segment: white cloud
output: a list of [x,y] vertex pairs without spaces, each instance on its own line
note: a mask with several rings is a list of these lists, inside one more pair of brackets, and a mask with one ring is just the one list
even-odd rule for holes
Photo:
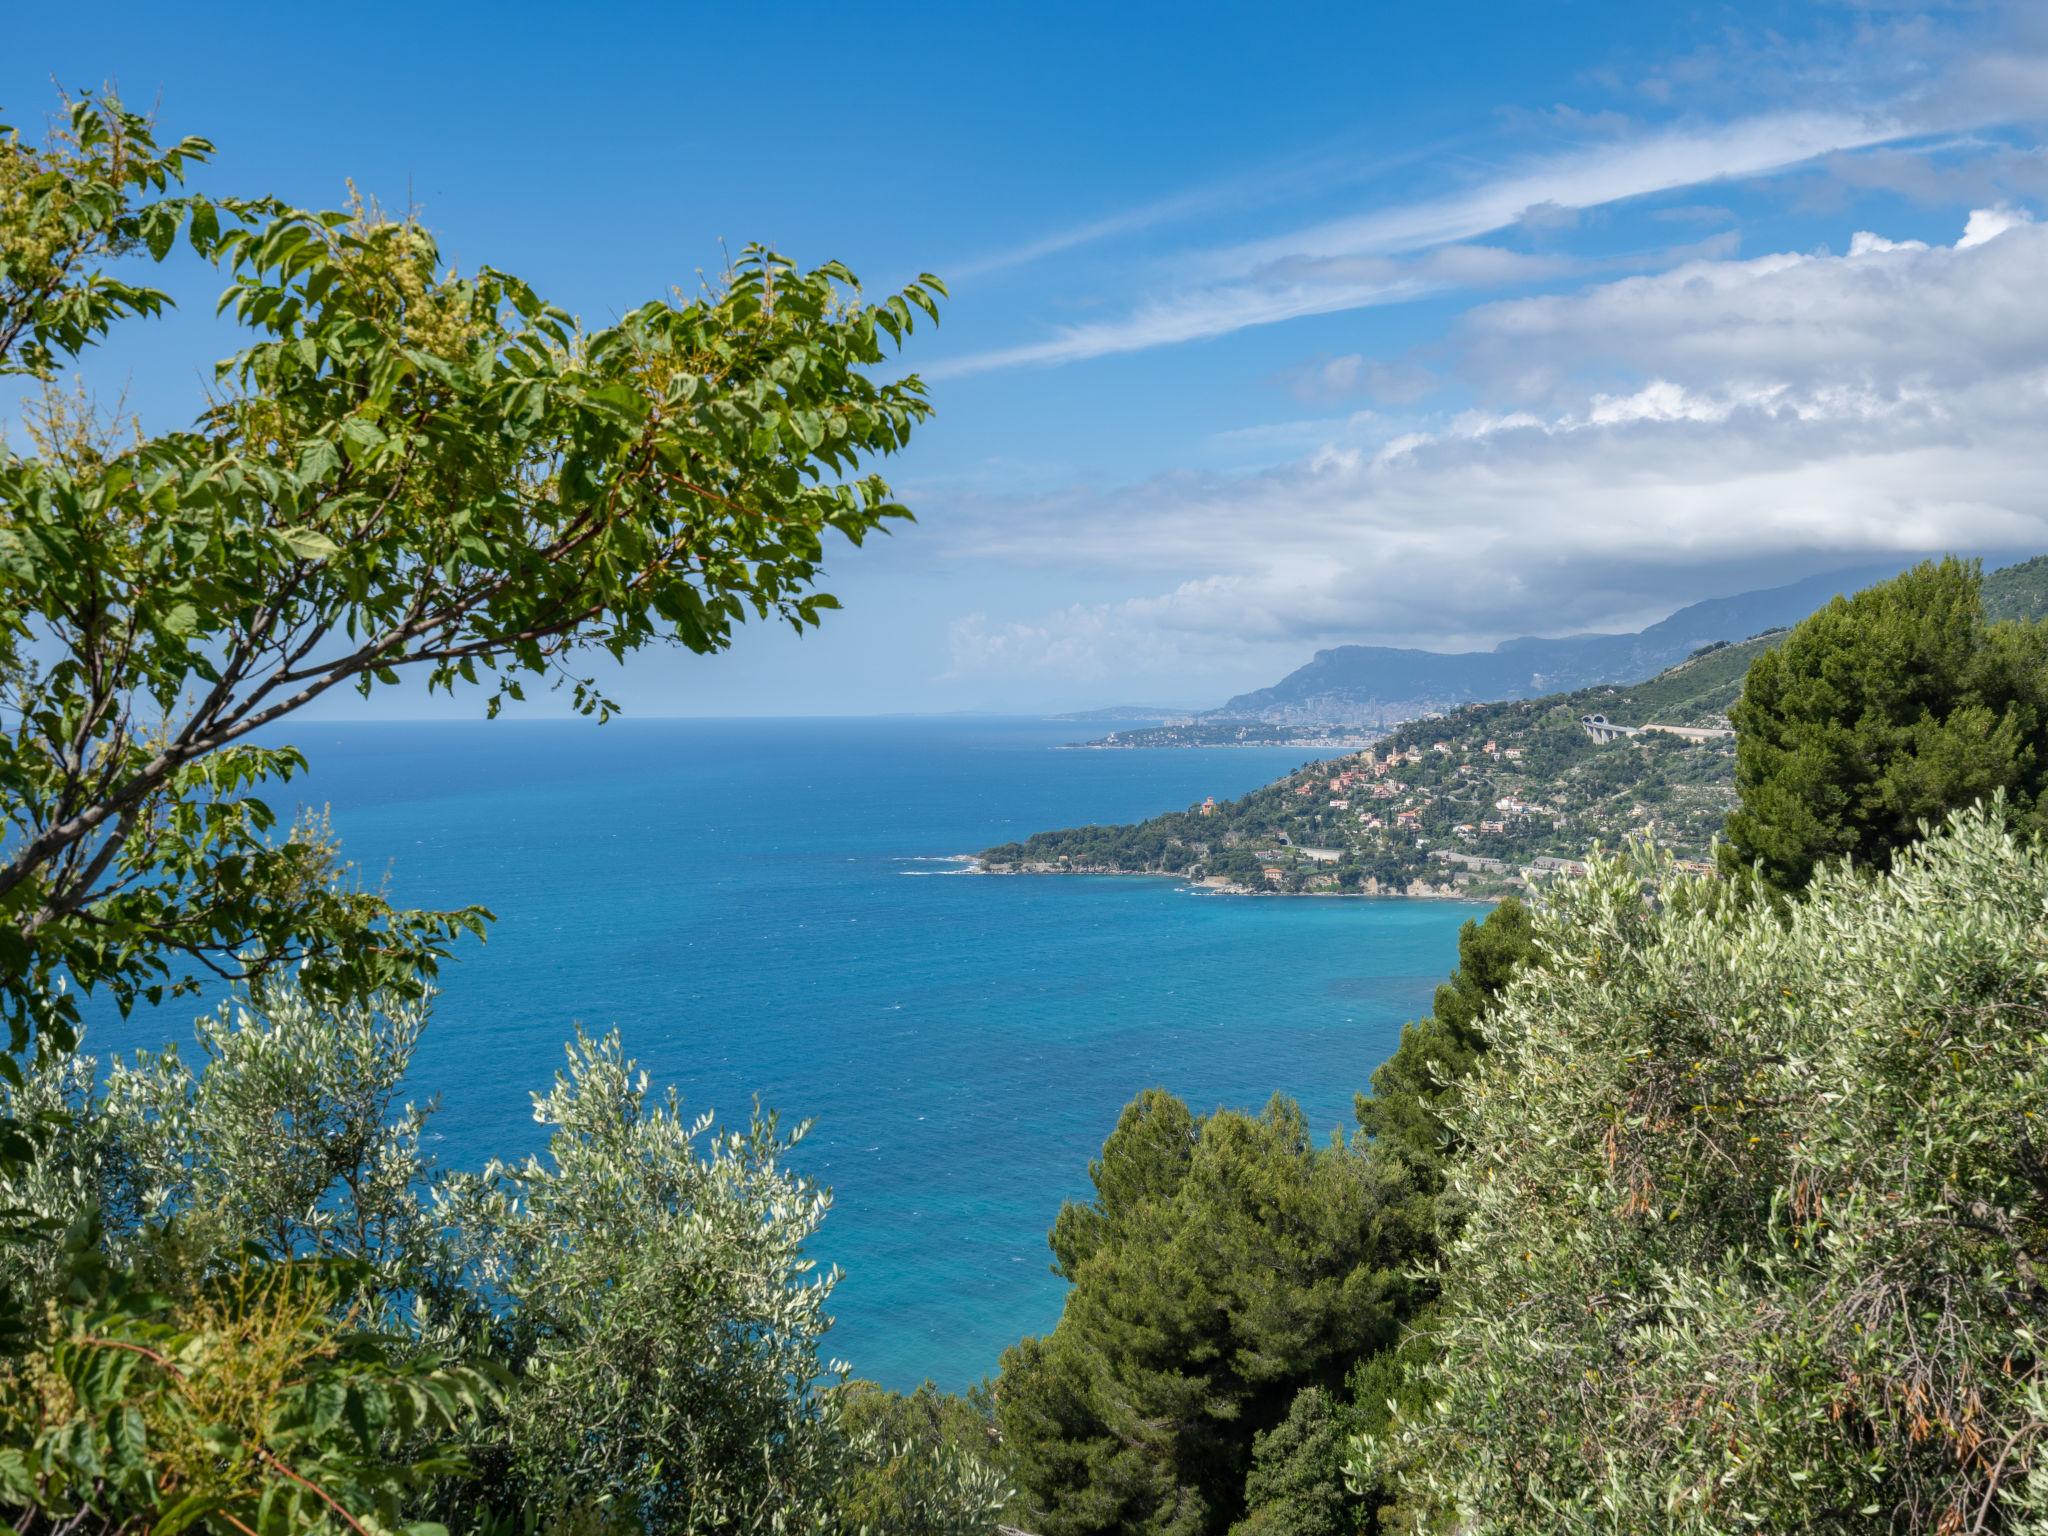
[[[1858,232],[1846,255],[1780,253],[1742,261],[1698,262],[1565,295],[1532,297],[1484,305],[1465,315],[1460,339],[1469,369],[1493,386],[1526,399],[1550,376],[1605,368],[1705,385],[1859,380],[1881,390],[1971,380],[2048,360],[2048,308],[2038,301],[2048,277],[2048,228],[2033,225],[2015,209],[1971,213],[1969,228],[1980,236],[1937,247]],[[1982,234],[1996,224],[2003,238]]]
[[1858,231],[1852,237],[1848,254],[1851,258],[1902,250],[1927,250],[1927,243],[1918,241],[1893,241],[1869,231]]
[[1254,173],[1235,176],[1159,198],[946,267],[947,272],[959,280],[1036,263],[1051,256],[1215,212],[1268,205],[1297,195],[1363,181],[1412,164],[1441,151],[1442,145],[1424,144],[1399,154],[1367,156],[1339,151],[1324,152],[1262,167]]
[[1015,563],[1055,543],[1061,560],[1162,581],[1152,594],[965,635],[954,654],[963,674],[1027,664],[1168,678],[1198,669],[1239,676],[1242,656],[1305,658],[1312,646],[1354,640],[1451,646],[1644,621],[1711,590],[1775,584],[1811,571],[1938,548],[2048,549],[2048,479],[2038,471],[2048,396],[2048,229],[2007,208],[1971,216],[1968,234],[1949,247],[1865,237],[1845,255],[1786,253],[1600,283],[1573,295],[1498,302],[1472,312],[1454,341],[1466,367],[1499,397],[1494,405],[1403,431],[1386,420],[1332,419],[1320,445],[1284,467],[1252,475],[1171,476],[1133,489],[977,520],[967,538],[975,553]]
[[1970,214],[1964,234],[1958,242],[1959,249],[1985,243],[2010,230],[2032,222],[2031,213],[2005,205],[1990,208],[1973,210]]

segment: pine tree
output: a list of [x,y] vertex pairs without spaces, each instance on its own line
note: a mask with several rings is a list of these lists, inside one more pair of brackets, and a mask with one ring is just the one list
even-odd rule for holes
[[1802,889],[1822,863],[1846,858],[1877,869],[1888,868],[1896,852],[1920,838],[1922,825],[2004,790],[2009,812],[2020,825],[2041,827],[2048,768],[2048,626],[1985,622],[1978,566],[1951,558],[1922,564],[1892,580],[1834,601],[1800,624],[1781,647],[1756,658],[1735,711],[1739,808],[1728,820],[1723,866],[1736,875],[1753,871],[1767,889],[1786,894]]

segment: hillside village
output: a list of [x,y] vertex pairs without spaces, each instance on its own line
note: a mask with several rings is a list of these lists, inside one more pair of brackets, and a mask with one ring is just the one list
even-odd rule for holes
[[[1742,641],[1704,646],[1682,662],[1638,684],[1596,686],[1534,699],[1475,704],[1405,724],[1360,751],[1316,761],[1238,800],[1206,802],[1130,825],[1081,827],[1047,832],[985,851],[980,866],[989,873],[1142,873],[1176,875],[1224,889],[1311,894],[1495,897],[1533,888],[1560,872],[1580,869],[1590,850],[1644,838],[1690,867],[1705,869],[1734,795],[1734,739],[1728,718],[1751,662],[1789,633],[1779,628]],[[2048,556],[1988,573],[1981,593],[1988,618],[2034,621],[2048,613]]]
[[1342,757],[1315,762],[1236,801],[1204,803],[1127,827],[1086,827],[1048,833],[986,852],[983,867],[995,872],[1142,872],[1172,874],[1238,889],[1314,893],[1490,896],[1524,888],[1578,864],[1590,847],[1641,835],[1702,866],[1733,798],[1733,749],[1724,726],[1684,733],[1609,727],[1604,716],[1627,712],[1624,690],[1604,688],[1539,700],[1473,706],[1400,728],[1379,744]]

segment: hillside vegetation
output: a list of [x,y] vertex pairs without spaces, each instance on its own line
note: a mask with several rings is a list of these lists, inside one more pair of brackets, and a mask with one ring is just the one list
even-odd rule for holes
[[1983,577],[1981,589],[1984,614],[1990,620],[2038,620],[2048,616],[2048,555],[2042,555],[1989,573]]
[[1688,861],[1704,861],[1735,796],[1732,739],[1690,740],[1654,731],[1604,744],[1587,735],[1581,716],[1723,725],[1746,663],[1781,637],[1768,636],[1707,652],[1631,690],[1605,686],[1534,700],[1479,704],[1406,725],[1364,751],[1312,763],[1238,800],[1164,814],[1133,825],[1081,827],[1043,833],[984,852],[983,867],[997,873],[1117,872],[1171,874],[1252,889],[1361,894],[1497,894],[1529,886],[1582,858],[1590,848],[1640,834]]
[[[1497,895],[1531,887],[1584,860],[1592,849],[1643,837],[1685,863],[1705,863],[1736,799],[1733,740],[1691,739],[1654,731],[1606,743],[1593,740],[1580,722],[1588,714],[1628,727],[1667,725],[1725,731],[1752,662],[1783,644],[1792,631],[1777,629],[1733,643],[1714,643],[1641,683],[1590,687],[1535,699],[1474,704],[1404,725],[1363,751],[1319,760],[1238,800],[1163,814],[1138,823],[1060,829],[986,850],[982,867],[996,873],[1154,873],[1206,880],[1243,889],[1305,893]],[[1993,572],[1980,582],[1985,618],[2032,620],[2048,614],[2048,555]]]
[[[1623,1533],[2048,1531],[2048,1382],[2040,1342],[2048,1168],[2033,1128],[2048,1109],[2048,1002],[2043,937],[2048,628],[1984,624],[1974,568],[1928,562],[1753,646],[1733,713],[1741,806],[1728,831],[1741,856],[1723,878],[1637,844],[1524,903],[1509,897],[1461,931],[1458,969],[1359,1096],[1357,1135],[1317,1145],[1288,1106],[1202,1116],[1157,1090],[1133,1102],[1090,1170],[1094,1199],[1063,1206],[1050,1241],[1071,1289],[1057,1328],[1007,1353],[993,1396],[1002,1455],[1020,1487],[1014,1522],[1043,1536],[1529,1536]],[[1725,741],[1644,735],[1597,745],[1572,714],[1624,691],[1589,691],[1426,722],[1377,773],[1458,786],[1507,767],[1592,790],[1592,764],[1648,765],[1673,752],[1726,757]],[[1362,770],[1325,763],[1213,814],[1131,828],[1165,846],[1220,816],[1319,824]],[[1631,704],[1711,710],[1740,676],[1737,647],[1695,655]]]

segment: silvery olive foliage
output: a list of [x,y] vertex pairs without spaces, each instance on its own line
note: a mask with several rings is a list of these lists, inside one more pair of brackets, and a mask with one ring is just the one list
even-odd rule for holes
[[[1010,1495],[988,1461],[873,1406],[891,1395],[839,1387],[847,1372],[822,1352],[833,1280],[804,1253],[831,1204],[827,1192],[785,1165],[802,1132],[759,1112],[731,1131],[651,1088],[616,1036],[576,1035],[553,1086],[533,1099],[547,1141],[535,1155],[468,1175],[439,1169],[429,1154],[431,1106],[406,1101],[403,1086],[428,1015],[426,999],[389,997],[335,1007],[274,984],[198,1022],[196,1044],[98,1064],[78,1051],[43,1053],[5,1106],[36,1130],[38,1154],[0,1179],[0,1198],[75,1241],[0,1246],[0,1273],[24,1312],[53,1320],[12,1374],[0,1364],[0,1417],[69,1446],[78,1394],[51,1405],[38,1386],[62,1360],[99,1360],[79,1339],[174,1340],[198,1369],[228,1371],[235,1339],[268,1338],[275,1359],[333,1360],[360,1394],[390,1393],[405,1434],[439,1437],[423,1469],[375,1436],[372,1461],[337,1468],[370,1517],[404,1495],[449,1525],[675,1532],[858,1531],[872,1511],[900,1530],[950,1536],[988,1531]],[[155,1424],[170,1378],[131,1370],[93,1387],[96,1422],[128,1412]],[[139,1276],[182,1299],[174,1309],[139,1315],[80,1285],[81,1270]],[[133,1442],[139,1463],[159,1467],[184,1439],[225,1432],[171,1414],[162,1433]],[[321,1524],[324,1504],[271,1500],[279,1532]],[[15,1499],[41,1509],[87,1474],[69,1465]],[[315,1460],[329,1452],[327,1419],[293,1429]],[[262,1498],[261,1478],[212,1490],[236,1508]],[[267,1444],[252,1402],[244,1435]]]
[[1450,1176],[1465,1222],[1446,1254],[1436,1353],[1420,1375],[1429,1406],[1354,1451],[1357,1475],[1398,1478],[1418,1528],[1471,1532],[2048,1531],[2048,1406],[2042,1344],[2048,1297],[2048,857],[1994,805],[1957,813],[1932,839],[1899,852],[1888,875],[1829,868],[1783,913],[1643,856],[1605,861],[1586,880],[1561,884],[1537,925],[1544,961],[1523,973],[1487,1026],[1492,1045],[1451,1118],[1467,1152]]
[[[359,1261],[369,1287],[387,1307],[414,1301],[436,1285],[438,1230],[422,1198],[432,1165],[421,1143],[432,1107],[403,1100],[404,1078],[427,1017],[428,998],[385,995],[342,1006],[316,1002],[290,985],[266,985],[196,1021],[193,1043],[111,1060],[104,1075],[83,1051],[48,1052],[32,1063],[24,1088],[8,1096],[20,1121],[33,1126],[38,1155],[0,1183],[0,1198],[33,1212],[47,1232],[93,1217],[111,1258],[154,1266],[209,1262],[209,1256],[256,1252],[268,1259],[320,1258]],[[0,1269],[26,1309],[56,1293],[63,1259],[57,1244],[0,1244]]]
[[674,1091],[656,1097],[613,1034],[595,1039],[579,1032],[551,1090],[535,1097],[534,1117],[549,1129],[544,1153],[445,1183],[435,1213],[494,1316],[491,1356],[509,1362],[521,1384],[507,1404],[502,1461],[522,1495],[552,1516],[594,1509],[616,1511],[664,1533],[815,1528],[829,1519],[833,1487],[850,1462],[823,1388],[845,1369],[820,1357],[835,1271],[819,1272],[802,1249],[829,1209],[829,1194],[782,1163],[803,1129],[785,1134],[768,1114],[730,1131],[686,1113]]

